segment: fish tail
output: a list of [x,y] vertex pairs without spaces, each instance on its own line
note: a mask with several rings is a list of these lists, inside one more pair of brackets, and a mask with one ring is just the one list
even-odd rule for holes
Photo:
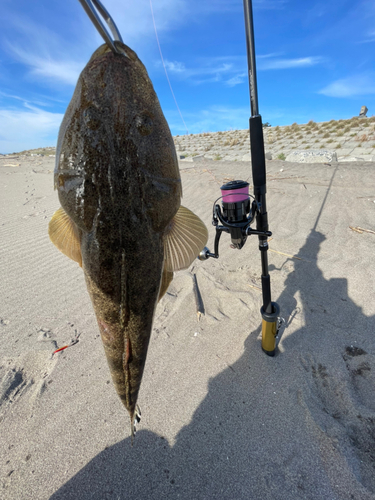
[[140,422],[141,418],[141,411],[139,406],[137,404],[135,410],[131,418],[131,444],[133,447],[134,437],[136,433],[136,427],[139,422]]

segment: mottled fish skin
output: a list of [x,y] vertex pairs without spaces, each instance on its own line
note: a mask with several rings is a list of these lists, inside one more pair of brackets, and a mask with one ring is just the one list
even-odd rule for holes
[[62,208],[76,225],[80,239],[83,268],[88,289],[96,315],[108,363],[116,390],[131,416],[132,434],[137,399],[142,377],[152,326],[154,312],[160,292],[164,294],[174,274],[164,269],[163,236],[180,206],[181,186],[178,164],[172,137],[146,69],[133,51],[123,43],[115,42],[125,54],[114,54],[105,44],[96,51],[81,74],[60,129],[56,156],[55,183]]

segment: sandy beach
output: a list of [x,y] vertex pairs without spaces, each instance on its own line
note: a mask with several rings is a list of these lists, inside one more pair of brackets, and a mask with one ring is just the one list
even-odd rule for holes
[[[158,305],[139,400],[143,416],[134,443],[131,448],[129,418],[112,385],[98,329],[81,268],[55,249],[48,237],[48,221],[60,204],[53,188],[54,157],[1,157],[0,162],[0,381],[0,498],[4,500],[89,499],[278,500],[375,500],[375,234],[355,228],[375,231],[375,163],[365,161],[325,164],[305,164],[272,160],[267,162],[267,198],[270,229],[273,233],[269,253],[272,299],[279,303],[285,323],[275,358],[268,357],[261,351],[261,266],[257,239],[249,238],[242,251],[231,249],[229,235],[222,235],[219,260],[195,261],[188,270],[176,273],[169,290]],[[197,163],[180,161],[184,205],[201,217],[209,229],[209,247],[212,251],[215,232],[211,222],[213,202],[220,196],[220,185],[235,178],[251,181],[251,163],[203,160]],[[193,291],[195,273],[206,313],[198,321]],[[53,356],[53,351],[79,335],[79,343]]]

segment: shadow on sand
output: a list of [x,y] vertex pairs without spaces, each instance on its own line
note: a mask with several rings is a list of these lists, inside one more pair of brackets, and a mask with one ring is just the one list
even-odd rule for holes
[[[296,294],[298,290],[304,316],[304,326],[282,339],[282,350],[274,359],[260,354],[259,327],[246,338],[244,354],[230,367],[210,381],[207,396],[195,412],[190,424],[181,429],[173,446],[160,436],[145,430],[138,431],[133,449],[126,439],[102,451],[52,496],[52,500],[65,499],[95,500],[136,498],[149,500],[166,498],[197,499],[252,499],[256,500],[307,499],[365,499],[375,491],[374,469],[368,449],[375,448],[375,409],[362,407],[362,420],[356,416],[352,418],[344,409],[350,402],[341,400],[330,371],[324,364],[325,341],[327,334],[338,349],[332,355],[338,357],[337,363],[348,371],[348,381],[352,379],[349,365],[359,352],[344,351],[352,330],[375,332],[375,317],[367,318],[348,296],[346,279],[325,280],[317,264],[317,256],[325,236],[313,229],[298,255],[305,260],[294,260],[294,271],[288,274],[283,292],[277,300],[283,312],[292,313],[296,308]],[[348,468],[344,473],[353,475],[357,483],[343,492],[334,483],[334,469],[322,456],[322,439],[333,440],[332,434],[338,442],[331,459],[342,457]],[[297,380],[286,372],[285,367],[296,363],[301,377]],[[366,336],[355,337],[363,341],[364,357]]]

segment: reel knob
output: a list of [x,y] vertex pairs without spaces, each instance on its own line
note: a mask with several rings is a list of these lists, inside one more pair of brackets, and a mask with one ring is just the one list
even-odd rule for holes
[[198,258],[199,260],[203,261],[208,259],[209,258],[209,254],[210,252],[208,248],[207,247],[203,247],[205,248],[199,253]]

